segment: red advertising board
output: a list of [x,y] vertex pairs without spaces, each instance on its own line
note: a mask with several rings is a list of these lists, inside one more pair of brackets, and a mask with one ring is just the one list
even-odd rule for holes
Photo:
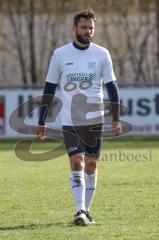
[[5,133],[5,97],[4,96],[0,96],[0,135],[4,135]]

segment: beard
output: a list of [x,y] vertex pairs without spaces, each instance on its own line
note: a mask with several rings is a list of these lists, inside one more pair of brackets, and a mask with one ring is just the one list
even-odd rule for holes
[[76,34],[76,38],[78,41],[79,42],[83,44],[88,44],[92,41],[92,37],[83,37],[81,34],[77,33]]

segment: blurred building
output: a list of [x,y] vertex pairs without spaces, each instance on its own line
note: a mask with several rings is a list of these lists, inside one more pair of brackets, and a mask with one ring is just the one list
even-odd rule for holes
[[93,7],[97,13],[96,32],[94,40],[96,43],[108,48],[112,56],[115,72],[120,84],[125,86],[133,85],[137,86],[158,85],[159,71],[159,29],[156,27],[159,25],[157,5],[155,1],[138,1],[133,0],[131,6],[129,1],[124,0],[114,3],[114,1],[100,0],[97,5],[93,0],[88,3],[84,1],[64,1],[62,0],[58,2],[46,0],[41,2],[33,0],[25,1],[13,0],[1,3],[0,14],[0,87],[39,87],[43,86],[51,55],[54,49],[72,40],[72,33],[71,31],[73,14],[79,10],[88,7]]

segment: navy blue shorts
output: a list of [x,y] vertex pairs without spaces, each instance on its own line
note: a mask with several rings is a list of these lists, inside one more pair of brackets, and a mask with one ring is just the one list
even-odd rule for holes
[[67,152],[69,156],[71,156],[75,154],[84,152],[86,154],[85,155],[94,157],[99,158],[101,146],[102,139],[101,134],[102,125],[100,124],[101,125],[82,126],[63,126],[63,131],[64,141]]

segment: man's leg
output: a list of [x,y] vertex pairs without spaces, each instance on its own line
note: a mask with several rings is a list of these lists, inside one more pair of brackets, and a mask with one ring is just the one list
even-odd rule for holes
[[84,167],[84,153],[79,153],[71,156],[70,157],[70,162],[72,173],[70,178],[70,182],[72,190],[76,205],[77,209],[77,212],[75,216],[74,217],[74,223],[77,225],[88,225],[90,224],[90,220],[88,218],[86,213],[85,202],[85,186]]
[[69,157],[70,159],[70,163],[72,174],[71,172],[70,182],[72,190],[76,205],[77,209],[77,212],[81,210],[86,210],[85,207],[85,187],[84,170],[84,153],[78,153]]
[[89,222],[86,216],[85,205],[85,189],[84,168],[84,154],[85,147],[84,145],[76,134],[73,128],[74,127],[67,126],[63,126],[64,133],[64,140],[66,148],[70,161],[71,172],[70,183],[72,191],[76,205],[77,211],[76,215],[74,217],[74,223],[77,225],[87,225],[90,223]]
[[86,187],[85,188],[85,203],[86,211],[89,211],[93,198],[95,193],[97,180],[97,175],[98,169],[97,171],[98,158],[89,156],[85,156],[85,166],[84,170],[85,182]]
[[[86,187],[85,194],[85,199],[86,215],[90,222],[91,223],[95,223],[90,215],[89,210],[96,190],[97,178],[98,169],[97,171],[97,169],[99,158],[101,146],[102,139],[101,136],[101,124],[98,129],[100,130],[96,132],[93,133],[95,134],[88,134],[88,136],[86,139],[87,141],[85,154],[85,170],[84,168],[85,176],[85,183]],[[94,143],[95,141],[95,145]]]

